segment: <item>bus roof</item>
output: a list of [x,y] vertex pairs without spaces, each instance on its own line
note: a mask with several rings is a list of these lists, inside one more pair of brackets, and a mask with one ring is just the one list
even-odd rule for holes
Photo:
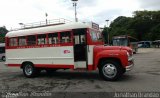
[[42,27],[37,28],[25,29],[14,31],[8,32],[6,35],[6,37],[12,37],[23,36],[35,34],[40,34],[47,33],[56,32],[68,30],[74,29],[87,28],[93,28],[91,26],[85,23],[77,22],[70,22],[72,23],[68,23],[59,25],[50,26]]

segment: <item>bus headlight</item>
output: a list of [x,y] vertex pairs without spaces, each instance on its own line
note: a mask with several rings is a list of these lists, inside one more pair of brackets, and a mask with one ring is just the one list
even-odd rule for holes
[[130,55],[128,51],[127,54],[128,58]]
[[128,60],[129,61],[130,61],[134,58],[131,57],[133,56],[128,53],[130,52],[127,52]]

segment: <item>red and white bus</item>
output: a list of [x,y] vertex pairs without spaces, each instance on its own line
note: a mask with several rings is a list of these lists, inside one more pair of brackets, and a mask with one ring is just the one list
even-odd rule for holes
[[14,67],[16,66],[22,68],[23,72],[26,77],[33,77],[37,75],[41,70],[45,70],[48,72],[54,71],[58,69],[84,69],[90,71],[99,69],[100,76],[101,76],[106,80],[115,80],[119,78],[125,71],[130,70],[134,66],[132,55],[132,50],[126,47],[104,46],[99,29],[98,25],[94,24],[90,25],[85,23],[75,22],[68,23],[59,25],[53,25],[42,27],[24,29],[10,32],[6,34],[6,65]]

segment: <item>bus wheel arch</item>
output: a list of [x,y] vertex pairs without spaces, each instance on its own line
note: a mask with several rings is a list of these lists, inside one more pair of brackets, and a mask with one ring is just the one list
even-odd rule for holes
[[120,60],[116,58],[104,58],[100,59],[98,66],[99,65],[98,67],[100,76],[105,80],[114,81],[120,78],[125,71],[125,70],[122,66]]
[[29,61],[26,61],[22,62],[22,63],[20,68],[23,69],[23,67],[26,65],[24,64],[31,63],[33,65],[35,65],[31,62]]
[[38,69],[33,66],[35,65],[31,62],[27,61],[25,62],[23,62],[21,68],[23,69],[23,73],[25,77],[30,78],[37,76],[38,72]]

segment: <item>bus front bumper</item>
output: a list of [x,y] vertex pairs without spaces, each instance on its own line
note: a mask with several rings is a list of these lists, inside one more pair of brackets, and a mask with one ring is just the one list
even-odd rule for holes
[[134,59],[132,58],[133,59],[129,59],[128,64],[128,66],[126,66],[126,71],[129,71],[133,69],[134,65]]

